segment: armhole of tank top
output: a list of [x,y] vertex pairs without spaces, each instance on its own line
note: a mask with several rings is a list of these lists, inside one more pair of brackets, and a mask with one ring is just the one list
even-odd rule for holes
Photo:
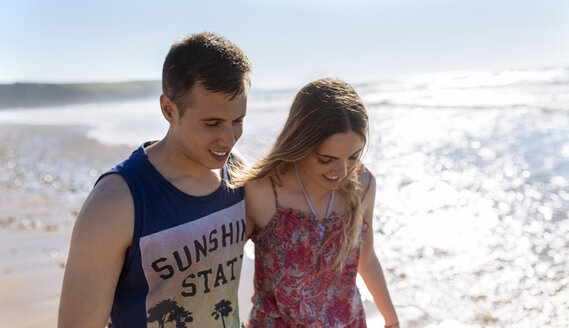
[[[105,177],[112,174],[121,174],[117,171],[113,170],[109,170],[98,177],[98,178],[95,182],[93,186],[94,187]],[[124,177],[123,178],[124,180]]]

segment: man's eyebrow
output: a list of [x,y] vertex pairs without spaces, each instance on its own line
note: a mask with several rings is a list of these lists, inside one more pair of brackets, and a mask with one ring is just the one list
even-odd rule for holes
[[[200,120],[203,121],[216,121],[221,122],[226,121],[225,119],[217,117],[210,117],[208,118],[204,118]],[[236,120],[242,119],[247,115],[243,115],[235,119]]]
[[209,118],[204,118],[200,120],[202,121],[224,121],[224,119],[215,117],[211,117]]

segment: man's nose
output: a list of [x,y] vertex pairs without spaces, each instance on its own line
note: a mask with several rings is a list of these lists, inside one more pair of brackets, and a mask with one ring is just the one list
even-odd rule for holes
[[234,128],[231,126],[227,126],[229,127],[224,128],[219,137],[220,142],[221,146],[229,148],[233,147],[236,141],[236,138]]

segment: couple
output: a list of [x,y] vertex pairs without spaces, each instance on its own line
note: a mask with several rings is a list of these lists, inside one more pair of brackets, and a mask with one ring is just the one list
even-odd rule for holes
[[397,319],[373,245],[372,223],[375,192],[375,177],[359,162],[368,135],[368,118],[362,102],[351,85],[336,79],[323,79],[308,84],[297,93],[284,127],[268,154],[248,169],[231,150],[243,131],[251,64],[246,55],[229,40],[211,33],[192,34],[172,46],[164,62],[160,103],[163,115],[169,123],[169,130],[161,141],[144,143],[127,159],[100,177],[79,213],[73,232],[59,309],[59,327],[103,327],[111,316],[111,327],[240,327],[237,294],[245,241],[250,238],[255,242],[255,267],[253,307],[247,327],[366,327],[365,315],[355,282],[357,272],[361,274],[386,322],[386,327],[398,327]]

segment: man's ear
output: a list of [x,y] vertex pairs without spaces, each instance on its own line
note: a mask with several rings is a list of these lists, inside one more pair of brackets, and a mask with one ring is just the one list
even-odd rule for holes
[[170,123],[174,123],[175,121],[179,116],[178,109],[176,105],[170,97],[163,93],[160,97],[160,105],[162,113],[166,120]]

